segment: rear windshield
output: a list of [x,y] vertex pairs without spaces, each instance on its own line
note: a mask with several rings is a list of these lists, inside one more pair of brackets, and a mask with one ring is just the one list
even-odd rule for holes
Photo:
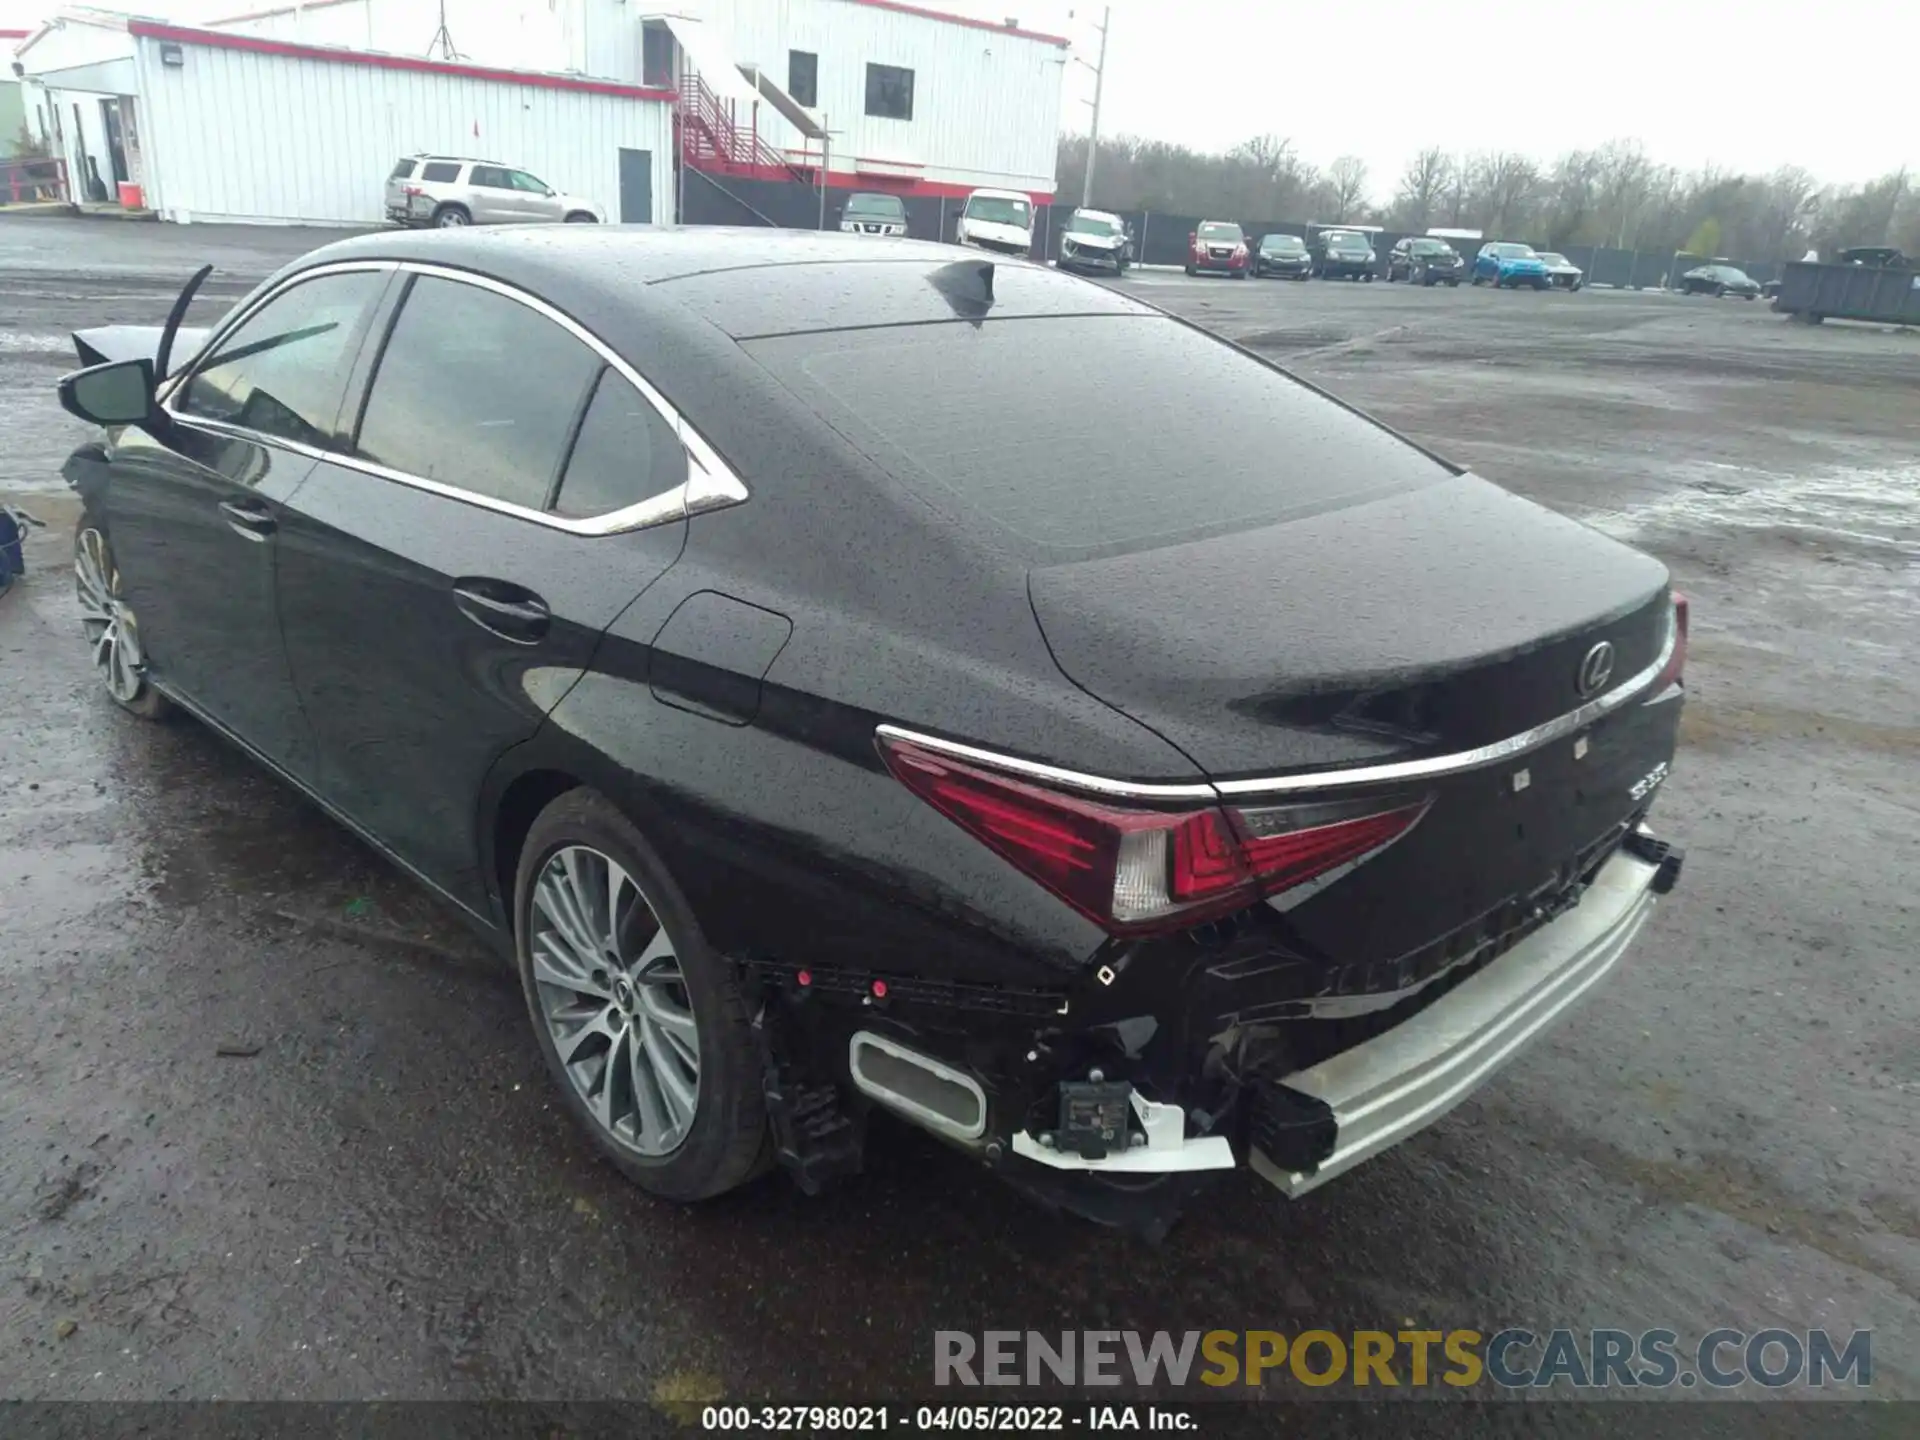
[[425,165],[421,173],[421,178],[429,182],[444,183],[451,182],[457,179],[461,166],[456,162],[433,162]]
[[850,197],[846,204],[845,213],[850,216],[861,216],[869,218],[899,220],[905,217],[904,204],[898,196],[873,193],[859,193]]
[[[1156,315],[994,320],[795,334],[747,342],[745,349],[846,439],[927,505],[962,527],[995,529],[1010,547],[1041,563],[1149,548],[1334,509],[1448,478],[1448,471],[1403,442],[1286,376],[1183,324]],[[1127,404],[1111,404],[1111,376],[1129,377]]]
[[402,159],[396,165],[388,178],[395,179],[404,179],[412,177],[415,162],[411,159]]

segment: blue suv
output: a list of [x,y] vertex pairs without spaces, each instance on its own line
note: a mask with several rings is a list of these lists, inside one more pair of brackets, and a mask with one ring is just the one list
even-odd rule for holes
[[1492,242],[1482,246],[1474,262],[1472,274],[1472,285],[1491,283],[1496,287],[1515,287],[1528,283],[1537,291],[1551,288],[1551,277],[1545,261],[1528,245],[1512,242]]

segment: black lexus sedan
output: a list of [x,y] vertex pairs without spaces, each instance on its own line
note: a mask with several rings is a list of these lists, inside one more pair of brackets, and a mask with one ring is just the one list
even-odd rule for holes
[[518,966],[533,1032],[566,1107],[604,1154],[648,1190],[684,1201],[720,1194],[778,1163],[811,1191],[858,1168],[875,1108],[917,1124],[1053,1204],[1156,1231],[1211,1173],[1247,1166],[1297,1196],[1443,1114],[1613,968],[1680,864],[1644,823],[1676,748],[1687,617],[1659,562],[1452,467],[1270,363],[1138,301],[1034,265],[823,233],[558,227],[487,233],[380,234],[327,245],[272,276],[204,339],[108,328],[76,336],[86,368],[60,382],[66,408],[106,429],[65,468],[85,504],[75,550],[81,619],[107,696],[140,717],[181,709],[242,748],[469,917]]

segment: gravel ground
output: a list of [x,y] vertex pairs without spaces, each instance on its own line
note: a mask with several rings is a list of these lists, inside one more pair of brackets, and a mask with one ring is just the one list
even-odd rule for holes
[[[1653,550],[1695,600],[1685,745],[1656,817],[1691,849],[1685,877],[1621,970],[1569,1020],[1447,1120],[1349,1177],[1291,1206],[1250,1178],[1226,1185],[1158,1248],[1036,1212],[979,1170],[914,1134],[878,1126],[868,1175],[827,1199],[807,1200],[779,1177],[695,1211],[651,1201],[594,1161],[551,1100],[514,983],[435,902],[310,806],[191,723],[147,727],[113,710],[91,683],[65,565],[74,510],[56,468],[85,431],[52,401],[76,324],[160,321],[183,276],[206,257],[222,269],[193,318],[203,324],[253,282],[327,233],[0,220],[0,491],[50,522],[29,546],[33,572],[0,608],[0,1396],[45,1399],[880,1399],[928,1392],[935,1329],[1670,1328],[1873,1329],[1874,1396],[1920,1399],[1920,987],[1914,983],[1920,829],[1920,333],[1792,325],[1760,305],[1626,293],[1545,294],[1129,276],[1123,286],[1260,350],[1490,478]],[[1485,1429],[1486,1411],[1428,1406],[1422,1425],[1463,1435]],[[1643,1434],[1632,1410],[1602,1426]]]

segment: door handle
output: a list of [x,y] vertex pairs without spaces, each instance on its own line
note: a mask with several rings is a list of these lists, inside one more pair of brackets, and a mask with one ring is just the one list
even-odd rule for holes
[[511,582],[481,578],[456,580],[453,590],[456,605],[467,619],[481,628],[515,643],[531,645],[537,643],[547,635],[551,625],[551,610],[542,597]]
[[277,522],[269,508],[258,502],[245,502],[221,501],[218,505],[230,528],[247,540],[264,543],[277,528]]

